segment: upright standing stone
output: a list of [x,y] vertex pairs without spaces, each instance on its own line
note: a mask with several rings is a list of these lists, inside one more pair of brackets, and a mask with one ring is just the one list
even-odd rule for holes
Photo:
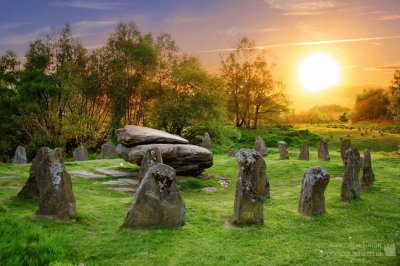
[[266,163],[260,154],[254,150],[246,149],[242,149],[235,155],[238,161],[239,169],[237,180],[235,196],[233,222],[238,225],[251,224],[257,224],[262,225],[264,222],[263,203],[265,199],[270,197],[270,193],[269,184],[266,173]]
[[309,145],[308,141],[304,141],[302,146],[300,150],[300,153],[298,159],[301,160],[309,160]]
[[88,160],[88,153],[84,146],[81,145],[75,149],[73,153],[73,157],[75,161],[83,161]]
[[231,148],[228,153],[228,157],[235,157],[236,155],[236,150],[232,148]]
[[254,151],[255,149],[261,156],[265,156],[268,155],[268,151],[265,143],[262,137],[258,136],[256,139],[254,147]]
[[323,140],[321,140],[318,145],[318,157],[320,160],[329,161],[330,159],[328,147],[328,145],[327,141]]
[[36,175],[38,188],[40,197],[39,202],[39,208],[36,214],[43,215],[48,215],[57,217],[63,219],[73,218],[75,216],[76,206],[72,188],[71,177],[65,169],[64,162],[64,152],[60,147],[53,150],[47,147],[44,147],[39,150],[35,158],[37,158],[37,166]]
[[345,158],[345,170],[341,190],[341,201],[349,201],[357,199],[360,197],[360,185],[359,181],[360,161],[360,156],[359,151],[355,148],[351,148],[346,151]]
[[280,155],[280,159],[283,160],[289,159],[289,156],[287,148],[287,143],[284,141],[279,141],[277,142],[278,146]]
[[202,142],[200,146],[206,148],[206,149],[211,150],[212,146],[211,138],[210,137],[208,132],[205,132],[205,134],[203,138]]
[[351,140],[349,139],[344,139],[343,141],[342,139],[341,148],[341,157],[343,161],[344,164],[345,161],[345,154],[348,149],[351,148]]
[[17,164],[23,164],[27,162],[26,151],[24,147],[22,146],[18,146],[15,151],[14,158],[13,156],[12,163]]
[[183,199],[180,196],[176,181],[176,177],[175,170],[170,166],[162,164],[158,164],[149,168],[144,178],[137,191],[137,195],[128,212],[124,221],[124,227],[140,228],[163,227],[172,227],[183,226],[185,223],[185,207]]
[[115,156],[117,155],[116,150],[116,146],[111,142],[107,142],[102,145],[101,150],[100,158],[103,159],[111,159]]
[[38,198],[39,196],[39,192],[37,184],[37,174],[39,169],[41,157],[40,159],[41,153],[37,152],[34,159],[33,158],[31,166],[30,168],[29,175],[28,179],[25,184],[21,190],[17,195],[18,198]]
[[362,171],[361,186],[367,188],[368,188],[372,187],[375,177],[372,168],[370,149],[365,149],[364,153],[364,157],[362,163]]
[[145,176],[149,168],[157,164],[163,163],[162,156],[160,150],[156,147],[154,147],[147,150],[146,151],[143,157],[140,168],[139,173],[139,185]]
[[306,172],[303,178],[300,198],[298,210],[300,214],[311,216],[322,214],[325,212],[325,201],[324,192],[329,182],[330,177],[326,169],[319,167],[310,167]]

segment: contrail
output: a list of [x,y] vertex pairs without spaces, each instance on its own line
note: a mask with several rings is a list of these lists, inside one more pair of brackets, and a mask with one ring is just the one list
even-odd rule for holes
[[[395,39],[400,38],[400,35],[397,35],[393,36],[388,36],[374,37],[358,38],[346,39],[328,40],[324,41],[304,42],[297,42],[289,43],[275,44],[259,46],[256,46],[255,49],[264,49],[280,47],[297,46],[319,45],[329,44],[344,43],[359,42],[377,40],[391,39]],[[232,51],[237,50],[234,48],[226,48],[222,49],[218,49],[208,50],[198,51],[201,53],[210,53],[217,52]]]

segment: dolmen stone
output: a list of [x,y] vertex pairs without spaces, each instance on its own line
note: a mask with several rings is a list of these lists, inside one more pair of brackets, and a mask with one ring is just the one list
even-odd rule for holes
[[27,162],[26,151],[24,147],[22,146],[18,146],[15,151],[14,157],[12,159],[12,163],[17,164],[23,164]]
[[328,148],[328,144],[326,140],[321,140],[318,145],[318,157],[320,160],[329,161],[330,159],[329,151]]
[[88,153],[85,147],[81,145],[76,148],[73,153],[73,157],[75,161],[84,161],[88,160]]
[[236,157],[236,150],[232,148],[228,151],[228,157]]
[[279,141],[277,142],[280,156],[280,159],[283,160],[289,159],[289,154],[287,148],[287,143],[284,141]]
[[303,177],[301,192],[299,203],[298,212],[303,215],[310,216],[314,216],[325,213],[325,200],[324,193],[330,179],[330,176],[325,168],[319,167],[310,167],[306,172]]
[[268,155],[268,150],[264,141],[262,137],[258,136],[255,141],[255,144],[253,149],[257,151],[261,156],[265,156]]
[[[188,144],[188,141],[180,137],[158,130],[133,126],[125,126],[125,128],[119,129],[116,131],[117,137],[120,143],[116,146],[116,151],[124,160],[134,164],[141,165],[145,151],[151,148],[157,147],[160,151],[163,159],[163,163],[173,167],[178,174],[198,176],[205,168],[211,167],[213,163],[213,155],[211,151],[202,147]],[[137,128],[139,136],[135,136],[135,131]],[[152,140],[155,143],[147,143]]]
[[360,156],[359,151],[355,148],[351,148],[346,151],[345,156],[345,167],[343,179],[341,189],[341,200],[346,202],[354,200],[360,198],[360,185],[359,181],[360,163]]
[[341,143],[341,157],[343,161],[344,164],[345,162],[345,154],[348,149],[351,148],[351,140],[349,139],[343,139]]
[[145,151],[141,164],[138,177],[139,177],[139,185],[150,167],[151,167],[158,164],[163,163],[163,162],[160,150],[156,147],[154,147]]
[[117,129],[116,132],[118,143],[122,144],[126,146],[132,146],[146,144],[162,143],[166,144],[188,144],[189,141],[176,135],[170,134],[166,132],[159,130],[146,127],[136,126],[131,125],[127,125],[123,128]]
[[209,150],[211,150],[212,146],[212,142],[210,136],[208,132],[205,132],[205,134],[203,138],[202,142],[200,146],[205,148]]
[[65,170],[64,161],[64,152],[60,147],[53,150],[47,147],[41,147],[39,150],[35,158],[37,186],[39,191],[39,208],[36,214],[40,215],[53,216],[62,219],[67,219],[75,217],[76,207],[75,199],[73,194],[71,178],[67,171]]
[[117,155],[116,150],[115,152],[116,146],[111,142],[106,142],[108,143],[104,143],[101,147],[101,151],[100,158],[103,159],[111,159]]
[[301,160],[309,160],[309,145],[308,141],[304,141],[302,147],[301,147],[298,159]]
[[364,156],[362,162],[362,169],[361,186],[365,188],[369,188],[372,187],[375,177],[374,173],[372,169],[371,156],[370,151],[369,149],[365,149],[364,152]]
[[173,227],[183,226],[185,223],[185,217],[186,215],[184,202],[180,195],[176,181],[176,174],[173,168],[164,164],[158,164],[149,168],[137,191],[137,194],[125,218],[123,226],[133,228]]
[[266,172],[266,163],[260,154],[253,149],[241,149],[236,155],[238,162],[239,169],[237,179],[234,206],[233,223],[237,225],[242,225],[253,224],[262,225],[264,221],[263,202],[270,197],[270,190],[269,183]]

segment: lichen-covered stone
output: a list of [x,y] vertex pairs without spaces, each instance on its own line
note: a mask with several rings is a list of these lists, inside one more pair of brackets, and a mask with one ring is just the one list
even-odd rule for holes
[[256,150],[261,156],[265,156],[268,155],[268,150],[264,141],[262,137],[258,136],[255,141],[254,150]]
[[304,141],[302,147],[301,147],[298,159],[301,160],[309,160],[309,145],[308,141]]
[[212,146],[212,142],[210,136],[208,132],[205,132],[205,134],[203,138],[202,142],[200,146],[205,148],[211,151]]
[[372,167],[370,150],[369,149],[365,149],[364,152],[364,156],[362,162],[362,171],[361,186],[367,188],[368,188],[372,187],[375,177]]
[[318,157],[320,160],[329,161],[330,159],[329,151],[328,149],[328,145],[327,141],[323,140],[321,140],[318,145]]
[[12,159],[12,163],[17,164],[23,164],[27,162],[26,151],[24,147],[22,146],[18,146],[15,151],[14,157]]
[[183,226],[185,223],[185,204],[179,193],[176,181],[176,175],[175,171],[172,167],[162,164],[158,164],[149,168],[137,191],[137,195],[132,204],[128,212],[124,221],[124,227],[139,228],[166,227],[174,227]]
[[266,163],[260,154],[254,150],[246,149],[241,149],[236,155],[238,162],[239,169],[237,179],[234,206],[233,224],[234,223],[238,225],[255,224],[261,225],[264,223],[263,202],[270,197],[270,191],[269,184],[266,173]]
[[344,164],[345,162],[345,154],[348,149],[351,148],[351,140],[349,139],[344,139],[343,141],[342,139],[341,146],[341,157],[343,161]]
[[360,198],[360,185],[359,181],[360,161],[360,156],[359,151],[355,148],[351,148],[346,151],[345,156],[345,168],[342,185],[341,190],[341,201],[351,201]]
[[17,195],[18,198],[38,198],[39,196],[39,191],[37,185],[37,177],[38,167],[40,164],[39,154],[40,155],[42,154],[38,152],[33,160],[30,168],[29,175],[28,179],[25,184],[21,190]]
[[236,150],[232,148],[228,151],[228,157],[235,157],[236,155]]
[[145,151],[141,164],[138,177],[139,177],[139,184],[143,179],[149,168],[157,164],[163,163],[163,162],[160,150],[156,147],[154,147]]
[[303,178],[300,197],[298,210],[300,214],[308,216],[313,216],[325,213],[325,201],[324,192],[329,182],[330,177],[326,169],[319,167],[310,167],[305,173]]
[[101,151],[100,158],[103,159],[111,159],[117,155],[116,151],[115,150],[116,148],[114,144],[115,143],[109,142],[105,143],[101,146]]
[[280,159],[283,160],[289,159],[289,154],[287,148],[287,143],[284,141],[279,141],[277,142],[280,156]]
[[75,149],[73,153],[73,157],[75,161],[84,161],[88,160],[88,153],[85,147],[81,145]]
[[36,214],[54,216],[61,219],[74,218],[76,210],[76,205],[73,193],[71,179],[69,173],[65,170],[64,161],[64,152],[60,147],[53,150],[47,147],[44,147],[39,150],[35,158],[37,158],[37,164],[36,173],[37,185],[39,192],[39,208]]

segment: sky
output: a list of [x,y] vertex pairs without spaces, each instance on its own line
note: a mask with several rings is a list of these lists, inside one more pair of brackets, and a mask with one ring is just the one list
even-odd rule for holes
[[[170,32],[182,51],[198,57],[209,72],[218,74],[221,56],[225,56],[243,35],[255,41],[258,48],[267,49],[271,56],[268,60],[277,65],[274,71],[274,77],[285,83],[294,107],[305,110],[316,104],[320,105],[334,103],[350,106],[354,100],[354,95],[365,87],[388,87],[396,69],[400,69],[400,0],[200,0],[38,0],[2,0],[0,12],[0,54],[10,48],[23,58],[30,41],[60,29],[67,23],[71,24],[73,33],[89,50],[101,47],[118,22],[135,21],[143,33],[151,32],[155,36],[162,32]],[[298,75],[300,64],[309,54],[326,53],[336,59],[340,67],[340,77],[337,85],[333,88],[319,92],[306,92],[300,85]]]

